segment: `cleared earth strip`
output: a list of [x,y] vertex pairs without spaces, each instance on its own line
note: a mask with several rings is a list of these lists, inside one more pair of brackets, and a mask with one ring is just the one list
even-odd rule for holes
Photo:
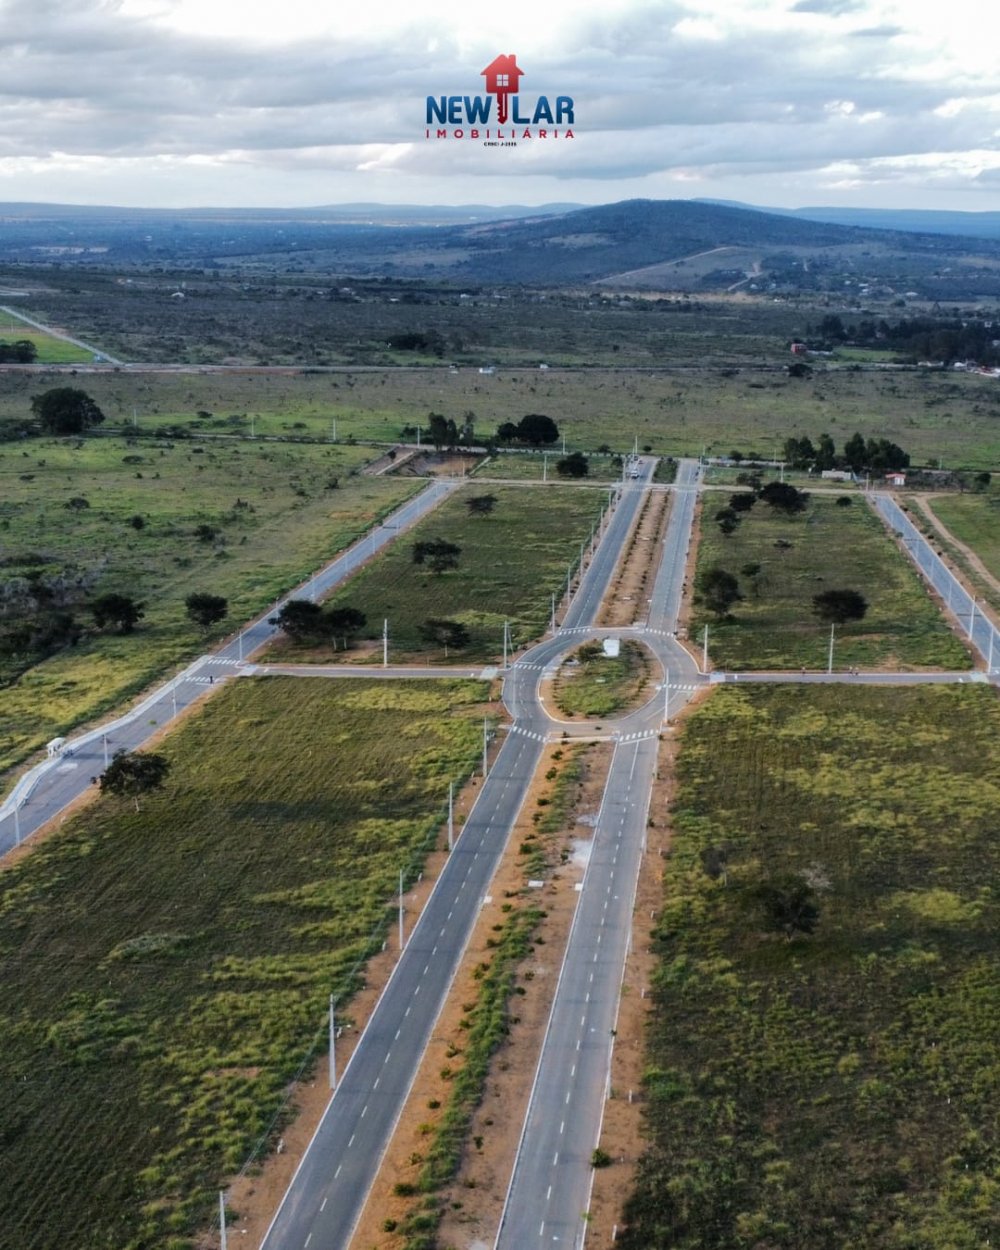
[[598,624],[605,626],[629,626],[644,618],[648,591],[654,577],[670,510],[671,492],[660,490],[647,490],[639,513],[624,546],[598,617]]

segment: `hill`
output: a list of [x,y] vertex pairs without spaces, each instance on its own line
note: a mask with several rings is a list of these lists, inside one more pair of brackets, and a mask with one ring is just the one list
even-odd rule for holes
[[1000,238],[975,238],[806,219],[806,209],[792,214],[700,201],[635,200],[595,207],[490,208],[483,206],[428,208],[358,204],[294,210],[236,209],[146,210],[0,204],[0,261],[45,265],[230,270],[418,279],[465,285],[576,286],[598,283],[609,288],[701,292],[724,291],[839,292],[855,287],[861,296],[913,295],[927,300],[996,298],[1000,292]]

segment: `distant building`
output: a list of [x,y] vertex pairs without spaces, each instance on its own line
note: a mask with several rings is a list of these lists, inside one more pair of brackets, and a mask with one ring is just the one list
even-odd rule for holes
[[836,481],[853,481],[853,473],[848,470],[829,469],[821,471],[821,477],[823,480]]
[[790,346],[790,350],[793,355],[800,356],[804,356],[808,355],[808,348],[805,342],[799,341],[793,341]]
[[885,474],[885,481],[887,485],[894,487],[902,487],[906,485],[906,473],[899,471],[893,471]]

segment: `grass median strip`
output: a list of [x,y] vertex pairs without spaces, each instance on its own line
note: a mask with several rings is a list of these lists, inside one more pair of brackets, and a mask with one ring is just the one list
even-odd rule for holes
[[100,800],[0,876],[0,947],[4,960],[4,1004],[0,1017],[0,1080],[5,1091],[0,1248],[37,1250],[63,1243],[128,1250],[189,1250],[194,1229],[212,1215],[214,1190],[242,1164],[280,1106],[284,1091],[317,1041],[330,991],[345,1005],[367,956],[382,945],[401,868],[412,881],[441,825],[449,781],[465,775],[479,756],[485,684],[476,682],[374,684],[273,679],[236,682],[161,746],[174,766],[163,794],[145,799],[138,815],[129,804]]
[[722,690],[691,716],[683,732],[656,944],[659,959],[644,1086],[647,1146],[621,1246],[736,1249],[750,1245],[828,1250],[856,1244],[875,1250],[985,1246],[995,1232],[1000,1154],[995,1125],[1000,1066],[996,1037],[1000,987],[996,958],[998,849],[994,830],[1000,791],[1000,704],[990,688],[962,686],[886,690],[788,687]]

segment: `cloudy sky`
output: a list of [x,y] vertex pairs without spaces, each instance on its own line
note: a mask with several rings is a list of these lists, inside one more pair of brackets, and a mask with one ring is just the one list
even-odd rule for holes
[[[549,0],[537,5],[483,4],[465,10],[404,0],[242,0],[0,0],[0,199],[167,206],[220,205],[306,206],[370,200],[391,203],[600,203],[631,197],[719,197],[773,206],[840,205],[1000,210],[1000,13],[984,0],[607,0]],[[520,140],[516,148],[486,148],[479,139],[425,139],[426,96],[474,95],[484,90],[481,70],[500,53],[514,53],[522,71],[521,112],[531,111],[537,96],[571,95],[575,104],[574,138]]]

